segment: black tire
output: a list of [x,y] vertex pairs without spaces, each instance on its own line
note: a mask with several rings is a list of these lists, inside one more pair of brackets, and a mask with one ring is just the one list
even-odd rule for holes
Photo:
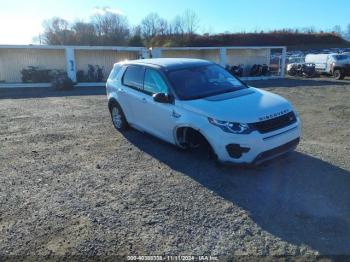
[[123,110],[117,102],[112,102],[109,107],[111,116],[112,122],[115,128],[119,131],[125,131],[129,126],[124,114]]
[[311,78],[315,76],[315,74],[313,73],[304,73],[304,76],[307,78]]
[[287,72],[288,74],[288,75],[292,76],[296,76],[296,71],[293,69],[292,69]]
[[338,69],[333,72],[333,76],[336,80],[340,80],[344,79],[345,76],[344,76],[343,72],[339,69]]

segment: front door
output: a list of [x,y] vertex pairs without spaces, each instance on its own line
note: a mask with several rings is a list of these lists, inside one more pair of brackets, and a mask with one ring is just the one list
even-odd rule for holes
[[154,101],[152,95],[158,93],[162,93],[169,94],[169,90],[166,82],[163,77],[158,71],[154,69],[146,68],[144,79],[144,86],[141,101],[140,99],[141,107],[140,105],[141,111],[139,112],[140,116],[139,118],[146,131],[171,143],[175,143],[173,131],[176,125],[176,115],[174,116],[175,105],[171,103],[160,103]]

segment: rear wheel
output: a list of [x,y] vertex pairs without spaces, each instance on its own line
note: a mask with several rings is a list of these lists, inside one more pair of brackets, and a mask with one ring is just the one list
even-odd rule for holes
[[124,114],[120,106],[120,105],[115,102],[110,105],[110,110],[113,126],[119,131],[123,131],[127,129],[128,125]]
[[340,80],[344,79],[344,75],[343,72],[339,69],[338,69],[334,71],[333,74],[333,75],[336,80]]

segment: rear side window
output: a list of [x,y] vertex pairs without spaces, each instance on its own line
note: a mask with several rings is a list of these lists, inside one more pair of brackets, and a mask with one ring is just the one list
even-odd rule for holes
[[144,70],[142,67],[138,66],[129,66],[124,74],[123,79],[123,84],[127,86],[139,89],[143,89],[143,84]]

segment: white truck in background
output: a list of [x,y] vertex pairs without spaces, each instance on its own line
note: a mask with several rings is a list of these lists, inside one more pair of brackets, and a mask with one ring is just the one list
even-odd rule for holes
[[335,79],[340,80],[344,79],[344,77],[349,76],[350,76],[350,56],[346,54],[308,54],[305,58],[305,62],[307,63],[311,63],[315,64],[315,68],[318,73],[323,74],[332,75]]

